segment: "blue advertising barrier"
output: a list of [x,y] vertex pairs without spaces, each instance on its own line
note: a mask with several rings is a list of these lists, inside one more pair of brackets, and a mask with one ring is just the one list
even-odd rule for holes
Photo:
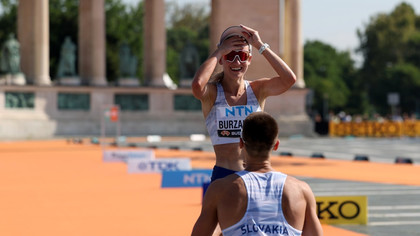
[[180,171],[163,171],[162,174],[162,181],[161,186],[162,188],[171,187],[202,187],[204,183],[210,182],[212,171],[211,169],[192,169],[194,170]]

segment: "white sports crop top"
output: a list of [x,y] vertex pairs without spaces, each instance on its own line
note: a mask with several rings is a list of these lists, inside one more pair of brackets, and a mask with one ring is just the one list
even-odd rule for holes
[[213,145],[233,143],[239,143],[239,138],[241,134],[243,120],[251,113],[257,111],[262,111],[259,103],[248,81],[245,80],[245,87],[247,95],[247,105],[229,106],[226,100],[223,88],[221,83],[217,83],[217,96],[214,104],[206,119],[206,126]]

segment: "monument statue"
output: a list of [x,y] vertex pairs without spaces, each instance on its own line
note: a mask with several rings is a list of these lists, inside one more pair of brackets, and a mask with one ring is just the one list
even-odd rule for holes
[[15,39],[14,34],[10,34],[7,40],[4,44],[2,48],[1,55],[1,71],[6,74],[13,74],[11,75],[17,74],[21,72],[20,67],[20,46],[19,42]]
[[119,82],[118,80],[119,85],[132,86],[138,86],[139,84],[138,79],[136,75],[137,71],[137,67],[138,61],[137,57],[132,53],[130,48],[128,44],[124,42],[120,45],[119,52],[119,65],[120,75]]
[[15,38],[14,33],[10,33],[6,41],[3,45],[1,49],[0,62],[0,70],[2,75],[0,79],[0,84],[8,84],[23,85],[27,83],[20,67],[20,46],[19,42]]
[[61,51],[58,68],[57,75],[58,78],[71,77],[76,77],[76,70],[75,66],[76,56],[76,47],[69,36],[68,35],[65,39],[64,43],[62,44]]
[[76,72],[76,45],[74,44],[69,36],[66,36],[64,41],[61,47],[60,56],[57,73],[58,82],[62,85],[71,85],[73,86],[81,84],[81,81]]
[[119,60],[120,58],[119,66],[121,77],[126,78],[136,78],[137,66],[137,58],[136,56],[132,54],[131,50],[128,44],[124,42],[120,47],[119,52]]
[[188,41],[181,53],[180,62],[180,73],[181,85],[186,86],[190,86],[193,78],[196,72],[200,65],[200,60],[198,52],[195,46],[189,41]]

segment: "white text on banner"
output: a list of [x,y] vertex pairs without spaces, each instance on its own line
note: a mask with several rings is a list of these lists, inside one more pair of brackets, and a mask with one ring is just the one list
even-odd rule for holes
[[103,151],[103,161],[106,162],[126,162],[130,158],[137,158],[150,160],[155,158],[155,154],[153,150],[151,149],[142,149],[140,150],[107,150]]
[[163,171],[174,171],[187,170],[191,170],[191,162],[189,158],[166,158],[150,160],[146,160],[138,158],[129,158],[127,163],[128,169],[128,173],[160,173]]

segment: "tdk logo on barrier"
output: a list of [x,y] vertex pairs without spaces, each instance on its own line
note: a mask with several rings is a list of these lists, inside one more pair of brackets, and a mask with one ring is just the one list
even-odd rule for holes
[[190,158],[164,158],[160,159],[146,160],[143,158],[128,158],[127,164],[129,173],[160,173],[164,171],[170,171],[191,170]]
[[159,162],[152,161],[148,162],[142,162],[138,164],[138,169],[141,170],[156,170],[160,172],[163,171],[174,171],[179,170],[178,165],[180,163],[176,162]]

